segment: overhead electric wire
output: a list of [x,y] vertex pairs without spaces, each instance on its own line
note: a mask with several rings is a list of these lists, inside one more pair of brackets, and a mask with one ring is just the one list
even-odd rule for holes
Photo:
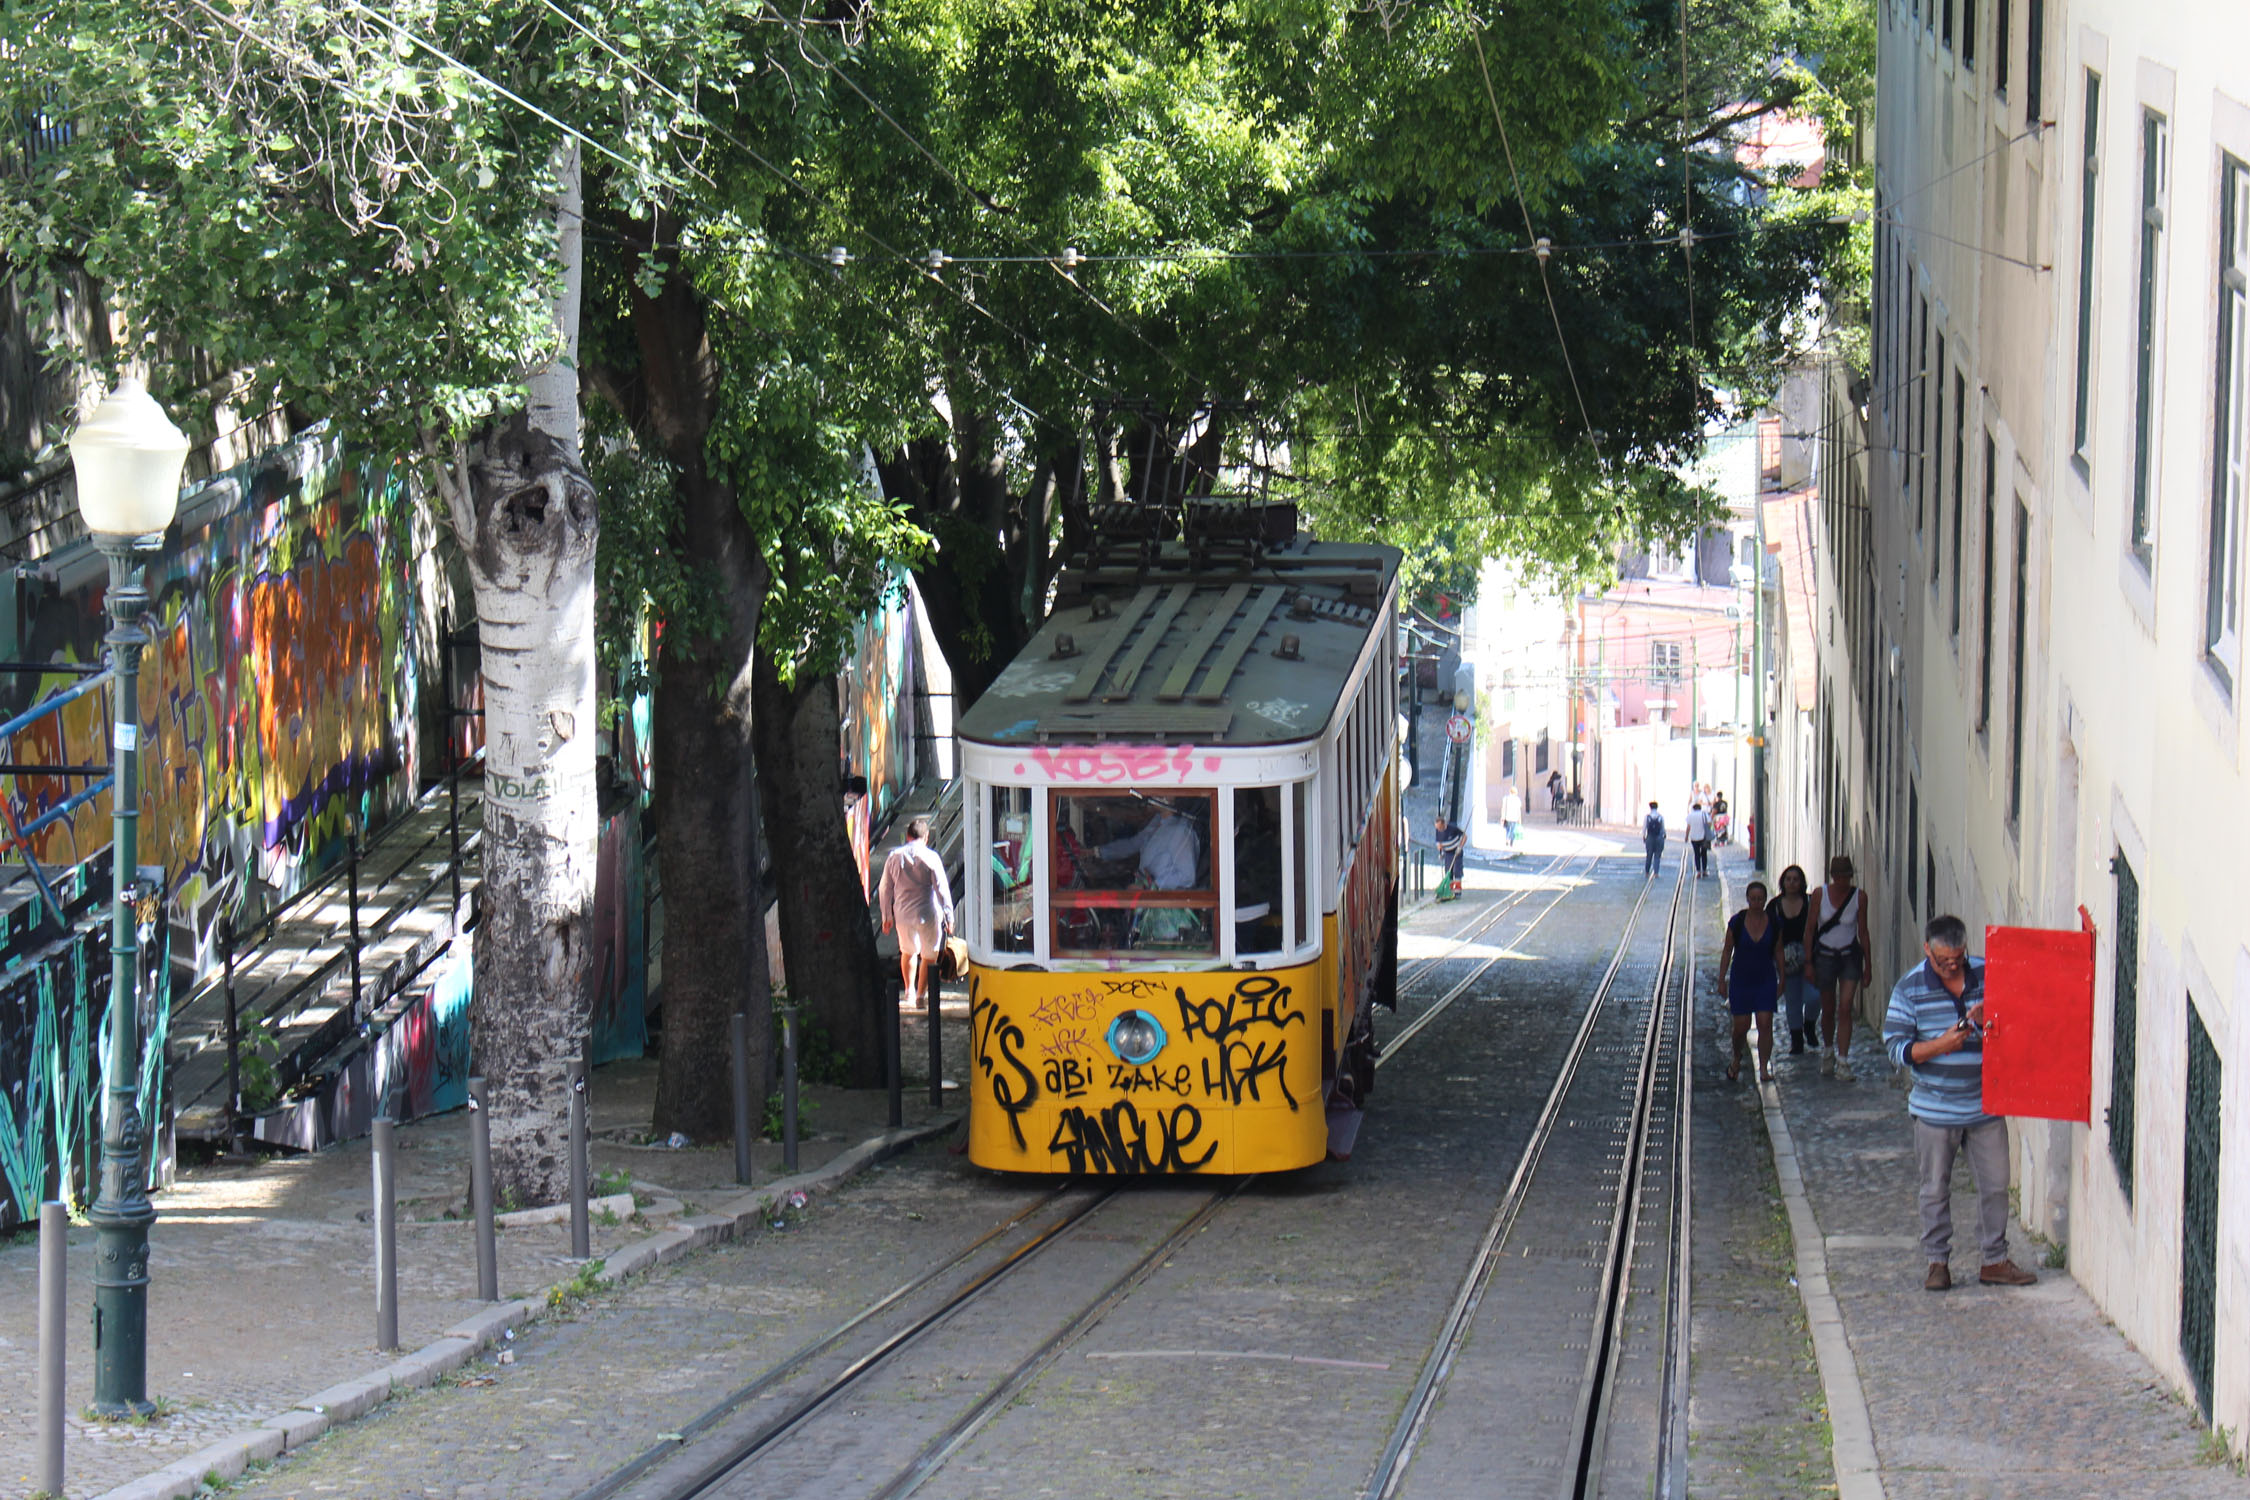
[[[1457,9],[1456,13],[1468,22],[1484,85],[1525,227],[1526,238],[1540,246],[1505,129],[1481,40],[1481,25]],[[1588,442],[1600,463],[1606,467],[1599,440],[1589,416],[1570,355],[1547,267],[1547,254],[1541,254],[1537,256],[1539,274],[1558,344]]]

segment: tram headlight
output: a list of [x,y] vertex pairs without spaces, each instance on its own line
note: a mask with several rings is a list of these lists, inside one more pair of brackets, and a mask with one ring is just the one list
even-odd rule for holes
[[1152,1061],[1166,1044],[1167,1038],[1161,1023],[1153,1015],[1141,1010],[1130,1010],[1115,1017],[1108,1030],[1106,1040],[1113,1053],[1124,1063],[1131,1066],[1138,1066]]

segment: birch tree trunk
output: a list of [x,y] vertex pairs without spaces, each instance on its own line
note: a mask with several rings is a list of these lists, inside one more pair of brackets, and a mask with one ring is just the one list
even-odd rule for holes
[[499,1193],[528,1205],[560,1201],[568,1191],[568,1066],[585,1045],[597,852],[595,582],[598,507],[580,456],[576,356],[580,272],[578,156],[574,143],[561,155],[557,206],[562,273],[555,303],[562,352],[529,379],[527,409],[495,425],[456,464],[446,495],[469,565],[480,628],[486,756],[480,915],[474,938],[473,1066],[488,1080],[494,1177]]

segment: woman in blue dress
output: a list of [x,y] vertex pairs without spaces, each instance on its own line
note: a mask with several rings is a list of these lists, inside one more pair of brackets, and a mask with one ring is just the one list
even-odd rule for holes
[[1718,966],[1718,992],[1728,1001],[1732,1022],[1732,1047],[1726,1077],[1737,1079],[1753,1017],[1758,1022],[1758,1076],[1761,1082],[1772,1082],[1771,1060],[1773,1015],[1780,987],[1780,924],[1768,909],[1768,890],[1763,881],[1752,880],[1745,889],[1746,907],[1729,920]]

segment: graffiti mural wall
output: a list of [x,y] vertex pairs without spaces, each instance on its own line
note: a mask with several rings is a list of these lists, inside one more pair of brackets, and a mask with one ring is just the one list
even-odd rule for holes
[[860,865],[863,885],[867,884],[872,830],[883,825],[917,778],[918,671],[913,598],[901,570],[884,593],[882,603],[857,626],[853,651],[837,681],[841,702],[843,775],[865,777],[868,793],[848,814],[851,838]]
[[[424,672],[418,636],[430,580],[418,509],[395,469],[347,462],[333,442],[312,437],[222,475],[190,496],[149,573],[153,643],[145,656],[140,693],[144,788],[142,861],[164,867],[170,915],[199,974],[211,963],[211,930],[221,906],[242,899],[251,911],[288,895],[341,854],[347,813],[378,824],[411,796],[418,770],[417,698]],[[16,661],[92,663],[102,654],[107,563],[83,544],[17,576],[0,650]],[[109,738],[107,694],[92,694],[15,738],[12,757],[23,764],[98,761]],[[33,837],[36,854],[45,863],[73,864],[108,843],[110,810],[103,796]],[[0,796],[18,826],[65,799],[74,787],[62,777],[0,778]],[[0,709],[14,712],[73,680],[18,674],[0,686]]]

